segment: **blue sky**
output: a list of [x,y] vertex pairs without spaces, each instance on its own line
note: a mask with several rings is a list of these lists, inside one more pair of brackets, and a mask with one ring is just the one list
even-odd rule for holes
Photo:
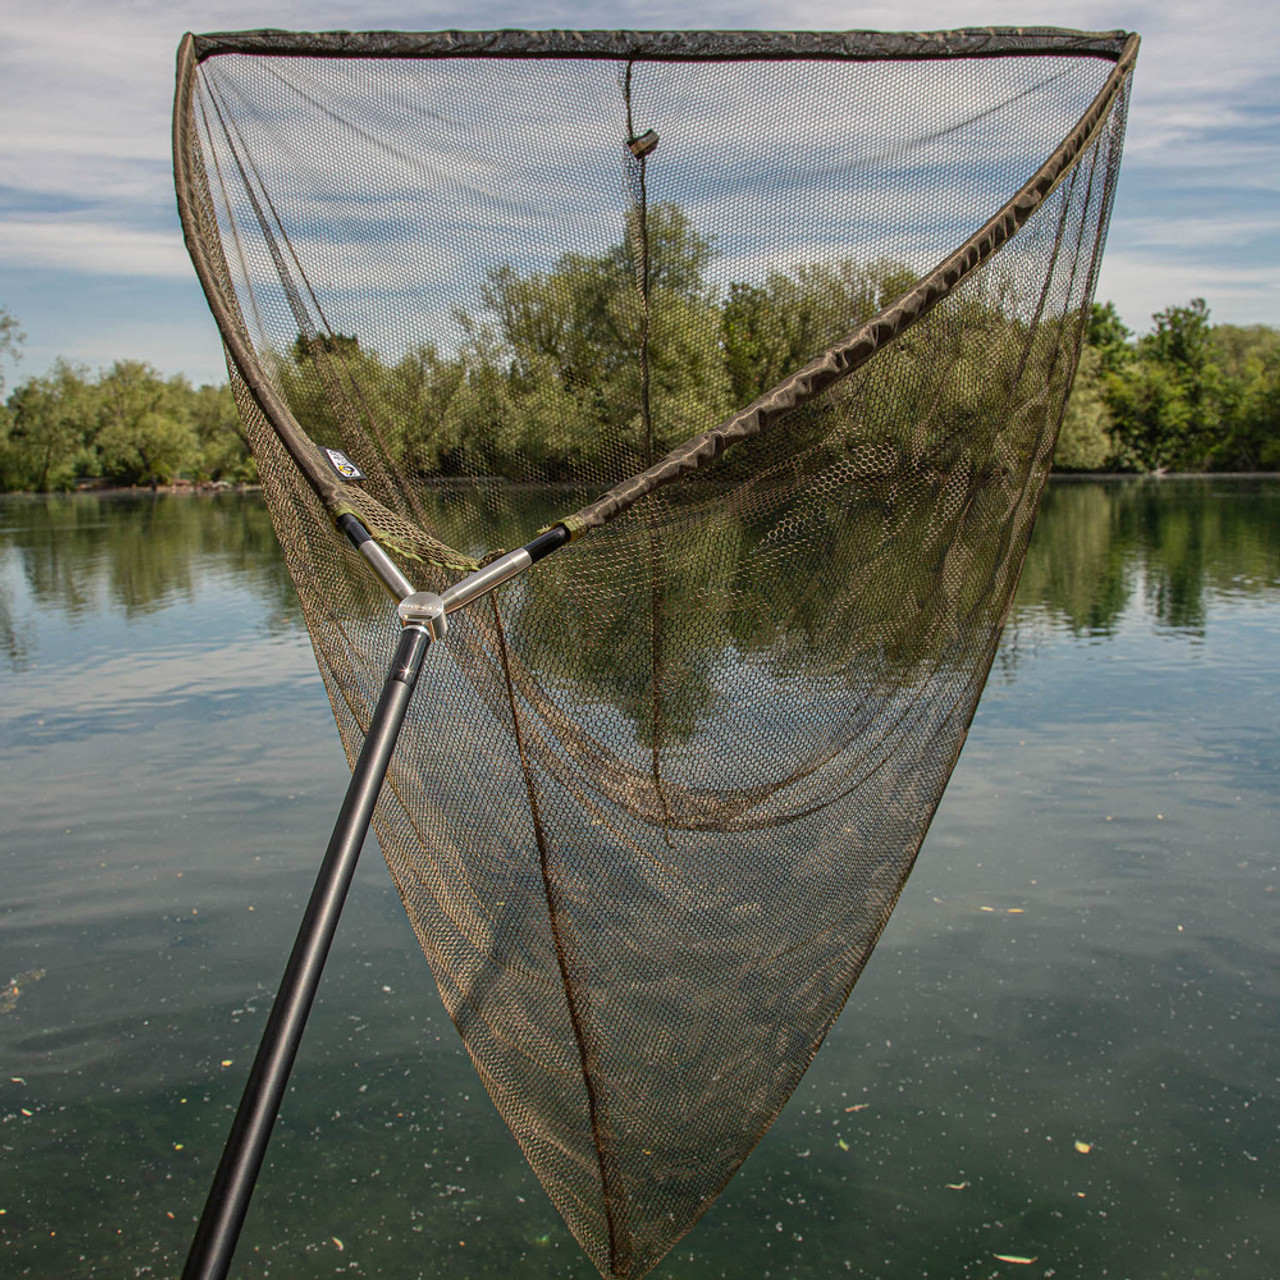
[[214,327],[183,249],[172,192],[168,138],[174,51],[184,30],[383,28],[770,28],[922,30],[992,24],[1137,30],[1143,37],[1125,164],[1098,296],[1115,300],[1127,323],[1142,331],[1153,311],[1203,295],[1219,322],[1280,324],[1280,70],[1280,5],[1262,0],[1156,3],[1151,0],[986,0],[841,4],[824,1],[701,4],[476,3],[377,4],[247,0],[49,0],[41,6],[3,0],[0,93],[0,305],[16,315],[27,335],[22,362],[4,370],[10,382],[43,371],[59,355],[97,367],[119,358],[144,359],[166,373],[184,372],[198,382],[225,378]]

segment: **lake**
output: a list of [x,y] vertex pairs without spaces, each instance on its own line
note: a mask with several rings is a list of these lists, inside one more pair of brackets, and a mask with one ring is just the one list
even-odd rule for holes
[[[1280,481],[1225,479],[1052,483],[1008,627],[967,744],[894,917],[842,1017],[784,1113],[709,1214],[653,1274],[657,1277],[1025,1277],[1148,1280],[1280,1276],[1280,1018],[1280,870]],[[0,1083],[3,1120],[0,1235],[6,1275],[56,1277],[175,1275],[182,1262],[348,773],[291,585],[261,501],[252,495],[0,497],[0,981]],[[595,1275],[533,1177],[463,1054],[382,862],[371,847],[357,876],[232,1272],[234,1276],[589,1277]]]

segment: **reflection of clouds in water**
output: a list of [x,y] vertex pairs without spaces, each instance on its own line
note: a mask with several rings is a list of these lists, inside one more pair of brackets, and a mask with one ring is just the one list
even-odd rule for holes
[[17,557],[7,548],[0,558],[0,647],[9,670],[16,672],[25,671],[30,663],[35,649],[36,634],[33,619],[21,616],[20,607],[15,604],[15,587],[17,579]]
[[[316,680],[305,635],[254,639],[230,643],[194,643],[158,652],[154,650],[106,657],[97,652],[79,666],[61,663],[53,667],[35,666],[6,691],[7,712],[14,717],[9,749],[54,741],[63,742],[150,723],[159,711],[169,717],[185,706],[198,720],[209,716],[218,701],[279,698],[283,693],[314,688]],[[74,684],[75,698],[65,696],[69,680]],[[39,714],[39,723],[28,719]]]
[[[625,222],[625,120],[617,63],[559,59],[537,62],[473,59],[429,61],[267,60],[223,57],[205,64],[201,75],[244,116],[249,151],[334,331],[350,333],[391,359],[420,341],[454,352],[465,338],[455,313],[485,314],[480,295],[491,270],[507,264],[522,273],[550,270],[565,253],[599,255],[622,242]],[[662,141],[647,168],[650,201],[678,203],[716,250],[707,281],[718,290],[818,259],[893,257],[920,271],[932,267],[1006,201],[1070,129],[1111,68],[1103,60],[1037,58],[913,63],[637,64],[632,82],[635,128],[656,128]],[[243,249],[242,292],[250,284],[276,344],[298,330],[224,137],[211,143]]]

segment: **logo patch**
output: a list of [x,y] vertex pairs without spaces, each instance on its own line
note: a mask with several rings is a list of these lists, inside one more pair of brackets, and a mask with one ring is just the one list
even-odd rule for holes
[[344,452],[338,449],[324,448],[324,452],[334,470],[342,477],[349,480],[360,480],[365,478],[363,474]]

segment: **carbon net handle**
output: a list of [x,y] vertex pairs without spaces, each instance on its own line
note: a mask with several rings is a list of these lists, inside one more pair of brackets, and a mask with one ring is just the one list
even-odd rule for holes
[[978,57],[1069,55],[1115,58],[1115,68],[1076,126],[1027,184],[972,237],[888,308],[727,421],[681,445],[651,467],[560,522],[575,538],[616,518],[649,493],[712,462],[731,445],[756,436],[857,369],[922,318],[992,256],[1041,205],[1102,128],[1133,67],[1140,43],[1137,34],[1072,32],[1038,28],[993,28],[939,33],[629,33],[625,32],[365,33],[294,33],[266,31],[183,37],[178,53],[173,130],[175,186],[185,242],[228,352],[253,399],[325,507],[333,516],[368,503],[336,476],[263,371],[229,287],[230,277],[217,236],[203,233],[196,204],[194,85],[199,61],[222,54],[375,57],[577,57],[693,60],[698,58],[900,60]]

